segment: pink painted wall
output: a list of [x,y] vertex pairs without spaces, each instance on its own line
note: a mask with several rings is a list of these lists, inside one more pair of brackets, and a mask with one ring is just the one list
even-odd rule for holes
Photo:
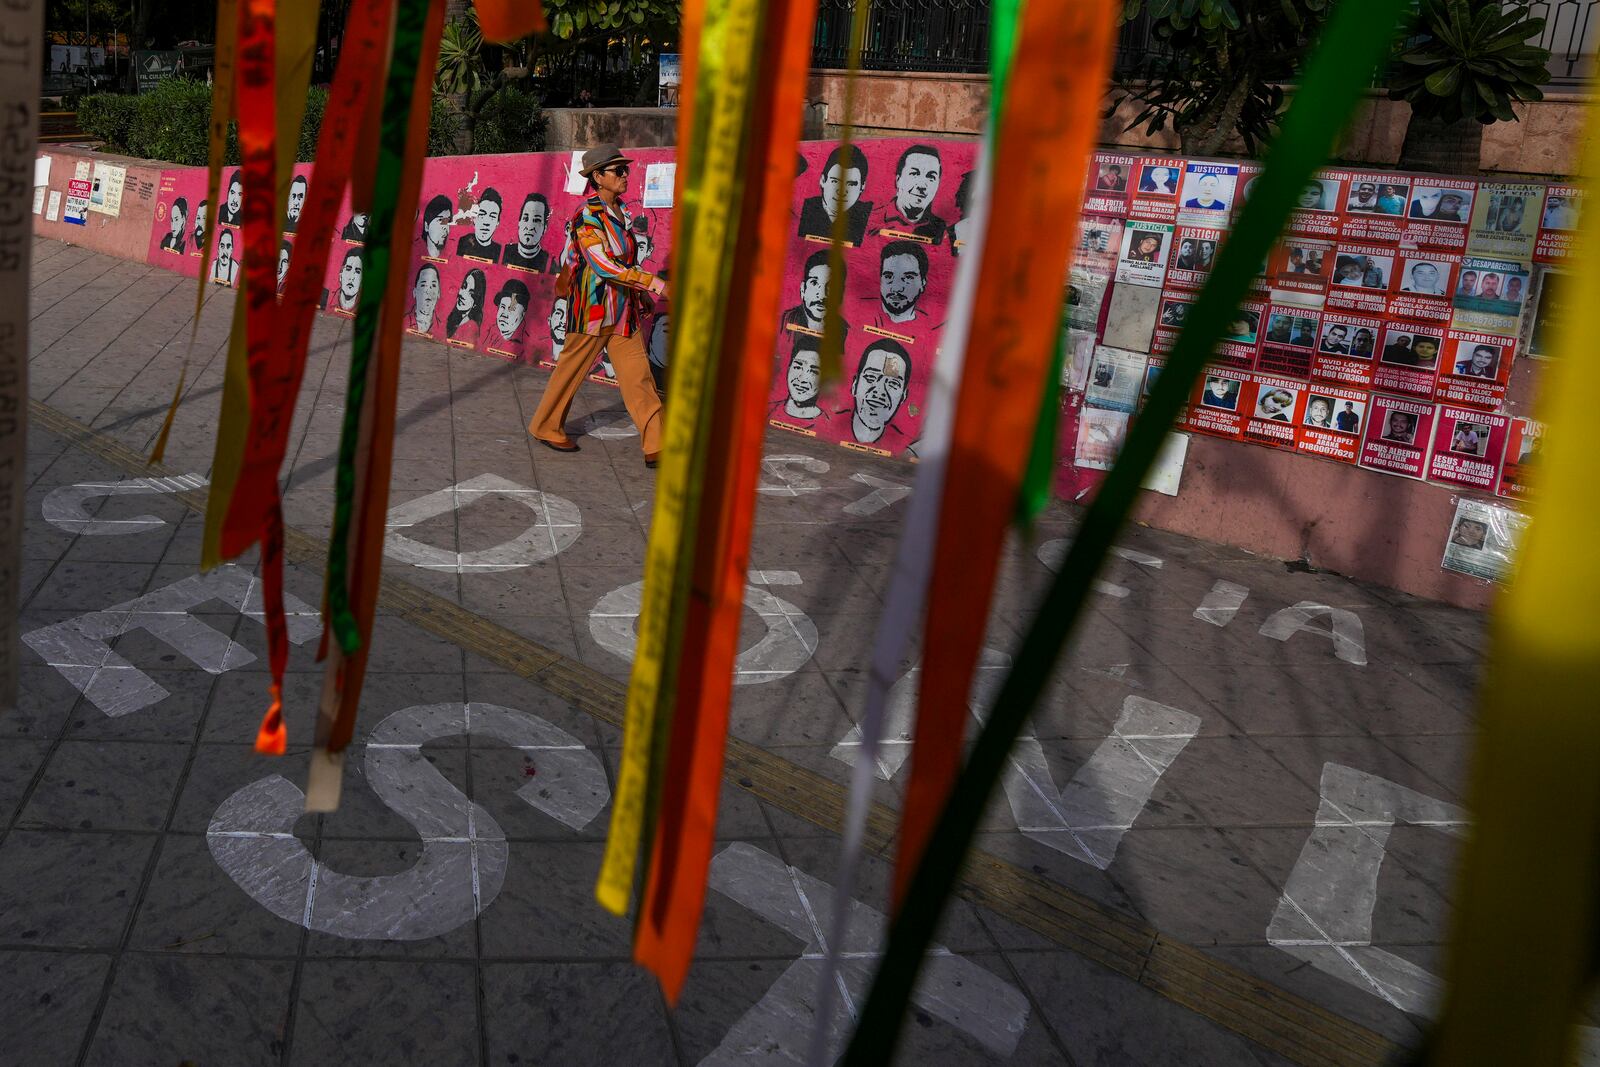
[[68,183],[74,176],[75,164],[80,161],[111,163],[128,168],[119,216],[113,217],[90,211],[86,224],[81,226],[66,222],[64,217],[55,222],[48,222],[43,211],[34,217],[34,233],[73,244],[98,252],[143,262],[146,257],[152,219],[157,207],[157,192],[165,166],[161,163],[65,147],[52,146],[38,155],[53,157],[48,190],[60,191],[64,205]]

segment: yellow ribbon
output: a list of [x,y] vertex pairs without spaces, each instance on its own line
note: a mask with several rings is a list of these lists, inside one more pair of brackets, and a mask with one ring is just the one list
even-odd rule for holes
[[[1596,495],[1593,454],[1587,443],[1600,376],[1586,322],[1572,316],[1559,326],[1556,359],[1547,364],[1539,400],[1548,426],[1519,567],[1493,618],[1491,651],[1481,702],[1481,728],[1469,802],[1475,823],[1465,850],[1447,966],[1445,1009],[1426,1058],[1430,1065],[1566,1067],[1574,1062],[1579,1012],[1600,968],[1600,628],[1593,613],[1600,600],[1600,558],[1595,545]],[[1600,306],[1600,225],[1586,215],[1570,284],[1575,306]],[[1591,107],[1584,174],[1600,174],[1600,119]],[[1587,193],[1600,194],[1592,180]]]
[[[645,570],[638,646],[630,681],[621,760],[605,857],[595,895],[603,907],[618,915],[626,913],[657,790],[656,782],[671,716],[676,667],[692,554],[683,550],[692,543],[698,514],[705,434],[728,288],[728,243],[736,237],[743,178],[738,171],[752,100],[762,0],[690,0],[685,9],[684,39],[697,49],[692,109],[687,138],[680,122],[676,232],[688,237],[673,250],[674,324],[670,357],[671,387]],[[694,37],[695,15],[703,11],[703,29]]]

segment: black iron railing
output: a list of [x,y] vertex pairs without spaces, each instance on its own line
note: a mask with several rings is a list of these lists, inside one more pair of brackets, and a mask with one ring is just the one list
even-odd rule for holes
[[1552,54],[1548,67],[1552,75],[1551,86],[1572,87],[1587,81],[1594,70],[1597,28],[1596,7],[1600,0],[1553,0],[1553,2],[1535,2],[1530,5],[1531,14],[1547,19],[1545,31],[1538,41],[1532,42],[1550,50]]
[[[871,0],[861,62],[864,69],[873,70],[981,73],[988,70],[990,0]],[[868,0],[820,0],[814,42],[813,67],[838,70],[846,66],[854,4]]]

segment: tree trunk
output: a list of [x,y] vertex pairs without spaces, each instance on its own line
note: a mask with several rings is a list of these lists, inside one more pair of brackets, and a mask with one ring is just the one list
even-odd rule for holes
[[1413,115],[1409,120],[1398,164],[1401,169],[1453,174],[1477,174],[1481,168],[1481,149],[1484,126],[1472,117],[1449,123]]
[[1211,156],[1219,154],[1228,138],[1235,130],[1254,81],[1254,71],[1239,71],[1239,76],[1228,93],[1213,104],[1212,110],[1199,121],[1179,130],[1181,151],[1188,156]]

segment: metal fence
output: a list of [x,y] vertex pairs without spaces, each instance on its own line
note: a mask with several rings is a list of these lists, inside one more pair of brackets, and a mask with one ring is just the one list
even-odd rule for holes
[[1595,9],[1600,0],[1554,0],[1554,2],[1537,2],[1530,5],[1531,14],[1547,19],[1545,31],[1536,43],[1553,52],[1548,67],[1552,75],[1551,86],[1571,88],[1587,82],[1594,69],[1597,31]]
[[[863,69],[874,70],[982,73],[988,70],[990,0],[871,0],[862,57]],[[865,0],[820,0],[814,42],[813,67],[838,70],[846,66],[854,4]]]

